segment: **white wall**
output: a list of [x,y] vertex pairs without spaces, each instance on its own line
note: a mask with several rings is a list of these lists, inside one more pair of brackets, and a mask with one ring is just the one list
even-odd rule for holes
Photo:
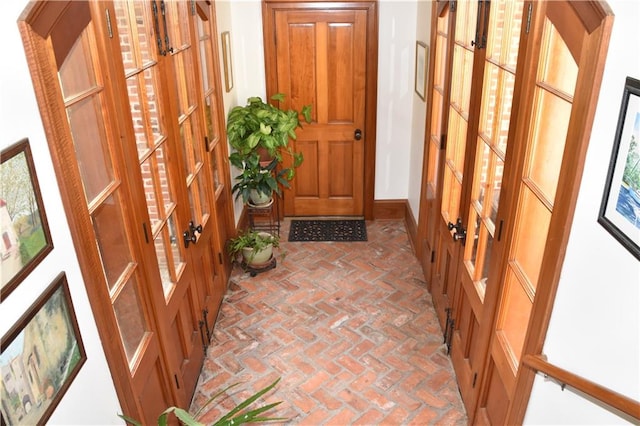
[[[375,183],[375,199],[408,199],[410,169],[413,162],[411,156],[419,151],[420,169],[422,160],[421,147],[415,147],[423,143],[424,125],[422,124],[422,136],[412,148],[412,131],[414,126],[420,127],[419,123],[413,123],[413,103],[420,100],[414,90],[414,78],[417,5],[416,1],[389,0],[379,2],[378,88],[377,137]],[[419,187],[418,189],[416,211],[419,204]],[[418,111],[414,111],[419,122]],[[424,123],[424,109],[421,116]]]
[[[547,337],[543,350],[550,362],[636,400],[640,400],[640,263],[627,251],[597,222],[597,218],[617,123],[624,83],[627,75],[640,80],[640,51],[637,47],[640,3],[634,0],[608,0],[609,4],[616,15],[586,163],[564,265]],[[568,390],[562,391],[559,386],[538,376],[535,382],[525,420],[529,424],[617,424],[625,421]]]
[[[217,25],[219,34],[225,31],[230,31],[231,37],[234,85],[231,91],[227,93],[223,85],[223,98],[225,113],[225,118],[232,108],[239,105],[244,105],[249,97],[258,96],[265,99],[266,95],[266,88],[262,23],[261,0],[216,0]],[[243,201],[240,197],[234,204],[234,211],[236,224],[238,223],[243,207]],[[230,171],[232,185],[240,171],[232,166]],[[220,44],[220,64],[223,64],[222,53],[222,47]]]
[[4,149],[23,138],[29,138],[39,184],[54,246],[53,250],[9,296],[1,302],[0,315],[0,336],[4,336],[7,331],[38,297],[60,272],[65,271],[82,338],[88,359],[49,420],[49,424],[123,424],[116,414],[121,411],[91,311],[63,209],[50,155],[42,126],[16,21],[27,4],[26,0],[3,2],[0,18],[3,40],[3,54],[6,58],[0,68],[0,149]]
[[[379,69],[375,199],[409,199],[416,220],[418,216],[424,128],[425,105],[414,92],[414,73],[416,30],[416,18],[418,10],[428,26],[429,20],[428,12],[432,3],[401,0],[382,0],[379,6]],[[249,96],[264,96],[266,92],[261,5],[260,0],[217,0],[219,33],[230,28],[232,36],[235,78],[234,97],[225,96],[225,108],[229,109],[238,104],[243,104]],[[428,42],[428,28],[421,22],[422,41]],[[237,221],[242,209],[242,202],[236,202],[235,207]],[[228,10],[229,16],[220,16],[221,11]],[[232,170],[232,178],[237,173]]]
[[[408,187],[408,201],[414,218],[417,222],[419,218],[420,197],[422,182],[422,171],[425,140],[425,119],[427,112],[426,102],[421,100],[414,90],[413,97],[411,141],[410,145]],[[416,39],[423,42],[427,45],[429,54],[431,49],[430,43],[431,17],[432,2],[428,1],[417,1]],[[425,92],[425,100],[428,100],[428,94]]]

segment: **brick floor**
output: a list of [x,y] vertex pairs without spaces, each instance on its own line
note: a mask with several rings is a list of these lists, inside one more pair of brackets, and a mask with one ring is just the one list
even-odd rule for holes
[[238,268],[234,269],[219,315],[191,408],[193,413],[211,396],[228,385],[239,382],[238,386],[202,411],[201,422],[212,422],[236,404],[279,377],[281,381],[273,391],[261,399],[261,403],[283,401],[270,415],[288,418],[284,423],[290,425],[460,425],[467,423],[450,360],[446,355],[431,299],[419,264],[413,253],[402,221],[367,221],[368,242],[337,243],[333,242],[312,243],[286,242],[289,222],[284,220],[279,253],[284,255],[275,269],[252,277]]

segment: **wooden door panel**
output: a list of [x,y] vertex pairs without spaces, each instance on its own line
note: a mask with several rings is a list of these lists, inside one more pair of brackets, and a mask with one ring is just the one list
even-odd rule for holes
[[355,196],[352,169],[354,165],[354,152],[356,148],[353,140],[347,140],[345,141],[329,141],[328,146],[328,174],[333,177],[329,182],[328,195],[330,198],[336,197],[347,197],[352,198]]
[[[143,424],[156,424],[159,416],[167,407],[171,405],[172,398],[169,398],[166,394],[166,387],[163,380],[165,374],[165,370],[157,357],[154,362],[147,368],[138,372],[142,382],[136,393],[139,404],[142,409],[143,418],[141,420]],[[148,351],[157,353],[157,348],[149,348]]]
[[366,135],[360,140],[355,140],[355,131],[365,129],[366,35],[366,10],[349,10],[326,12],[319,11],[277,10],[274,15],[277,44],[277,91],[288,95],[283,106],[300,110],[305,105],[312,104],[312,123],[305,125],[292,143],[295,150],[303,153],[305,160],[299,168],[291,189],[285,192],[285,215],[361,215],[363,211],[364,181],[364,148]]
[[490,425],[504,425],[509,405],[509,394],[505,388],[501,378],[495,365],[492,362],[488,365],[486,374],[487,378],[486,383],[487,393],[493,396],[482,403],[479,410],[479,423]]
[[[298,140],[296,143],[296,151],[303,154],[305,161],[302,166],[296,170],[296,178],[292,182],[297,197],[303,197],[317,199],[320,197],[320,181],[319,176],[322,172],[321,171],[320,159],[321,159],[319,143],[317,140]],[[326,164],[324,170],[326,174]]]
[[479,389],[479,380],[481,376],[484,359],[483,352],[486,346],[482,341],[482,323],[484,306],[473,283],[465,273],[457,277],[461,281],[458,285],[460,290],[455,301],[455,313],[453,339],[451,346],[451,357],[459,385],[460,392],[467,411],[475,410],[476,396]]
[[445,339],[448,339],[448,322],[451,318],[453,297],[455,292],[456,267],[455,260],[458,255],[458,246],[453,244],[451,235],[449,229],[440,223],[437,230],[436,245],[436,264],[432,282],[432,294],[434,305],[442,328],[445,332]]

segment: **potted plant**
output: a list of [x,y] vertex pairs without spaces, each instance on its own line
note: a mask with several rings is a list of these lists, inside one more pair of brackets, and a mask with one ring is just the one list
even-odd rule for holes
[[[303,161],[303,154],[294,152],[289,142],[290,138],[296,140],[296,129],[302,127],[299,118],[301,113],[306,123],[311,123],[311,105],[304,106],[300,112],[292,109],[284,110],[270,103],[266,103],[259,97],[252,97],[247,100],[247,105],[234,107],[229,114],[227,124],[227,133],[230,144],[234,151],[229,157],[232,164],[243,172],[236,177],[238,181],[231,190],[236,194],[236,200],[241,194],[245,203],[249,200],[250,193],[254,190],[265,195],[270,195],[274,191],[281,195],[280,185],[287,188],[295,175],[295,170]],[[292,167],[276,170],[283,161],[283,153],[292,157]],[[285,97],[282,93],[270,97],[274,101],[283,102]]]
[[236,194],[236,199],[242,196],[244,204],[250,200],[253,205],[260,206],[266,205],[272,200],[271,195],[275,191],[279,194],[281,193],[279,183],[288,188],[289,183],[285,176],[288,172],[287,168],[276,173],[275,169],[278,163],[275,158],[265,166],[261,165],[259,153],[253,152],[242,160],[232,159],[232,164],[243,171],[235,178],[236,182],[231,191]]
[[255,268],[258,268],[269,263],[273,254],[273,247],[279,247],[279,237],[263,231],[247,230],[249,231],[240,232],[238,236],[230,240],[228,246],[228,251],[234,261],[241,254],[245,265]]

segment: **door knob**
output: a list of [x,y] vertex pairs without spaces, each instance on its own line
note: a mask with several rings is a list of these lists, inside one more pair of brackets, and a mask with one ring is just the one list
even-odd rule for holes
[[361,140],[362,138],[362,133],[361,129],[356,129],[354,133],[354,139],[357,140]]
[[188,248],[190,243],[196,244],[197,238],[194,234],[193,236],[188,230],[183,232],[183,240],[185,248]]
[[457,218],[456,224],[449,222],[447,226],[450,231],[455,230],[452,235],[454,241],[460,241],[464,246],[466,241],[466,234],[467,232],[464,226],[461,218]]
[[192,236],[195,236],[195,233],[202,233],[202,225],[199,225],[195,226],[193,221],[190,221],[189,225]]

